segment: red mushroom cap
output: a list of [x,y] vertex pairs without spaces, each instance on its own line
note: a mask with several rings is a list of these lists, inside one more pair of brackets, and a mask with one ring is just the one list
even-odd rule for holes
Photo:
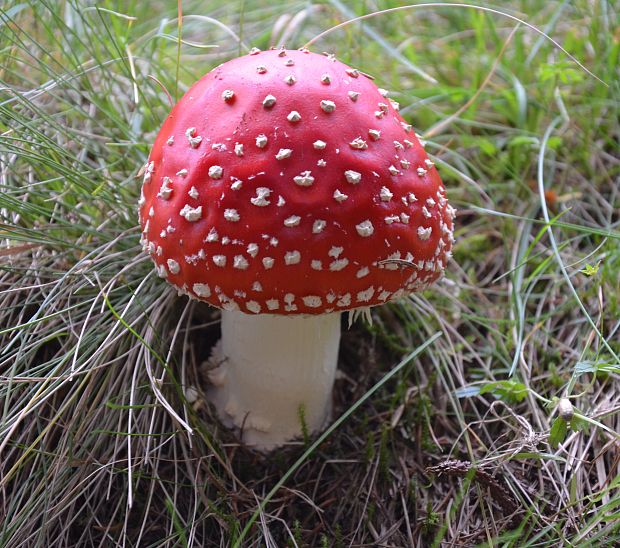
[[160,275],[191,296],[218,307],[252,313],[315,314],[380,304],[428,286],[440,276],[451,253],[454,214],[439,176],[412,129],[398,113],[398,105],[366,75],[333,58],[303,51],[271,50],[241,57],[220,65],[197,82],[176,105],[162,127],[146,165],[140,207],[144,249],[152,256]]

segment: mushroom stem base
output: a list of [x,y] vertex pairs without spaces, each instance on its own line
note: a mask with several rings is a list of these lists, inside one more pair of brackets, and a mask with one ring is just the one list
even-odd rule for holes
[[207,397],[215,406],[225,426],[241,428],[243,442],[265,452],[300,436],[306,431],[310,433],[321,429],[330,418],[332,393],[336,369],[340,336],[340,313],[311,316],[248,315],[237,311],[222,311],[222,338],[213,350],[211,361],[219,364],[209,375],[212,385],[207,392]]

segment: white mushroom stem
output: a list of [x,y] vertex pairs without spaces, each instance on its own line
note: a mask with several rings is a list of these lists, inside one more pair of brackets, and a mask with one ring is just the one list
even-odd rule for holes
[[209,375],[212,385],[207,396],[215,405],[222,420],[226,426],[241,428],[244,443],[265,451],[272,449],[301,436],[306,428],[309,434],[322,428],[330,418],[332,391],[336,369],[340,335],[340,312],[313,316],[250,315],[236,311],[222,311],[222,338],[213,350],[212,361],[219,364]]

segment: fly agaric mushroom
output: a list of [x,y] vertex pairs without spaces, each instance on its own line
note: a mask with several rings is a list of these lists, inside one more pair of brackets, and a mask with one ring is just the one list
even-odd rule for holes
[[398,114],[398,106],[369,76],[336,60],[334,56],[282,49],[251,53],[220,65],[197,82],[176,105],[161,128],[145,168],[140,210],[144,250],[150,254],[160,276],[189,296],[222,309],[222,338],[213,354],[222,364],[212,371],[209,395],[225,425],[243,428],[243,441],[266,450],[299,436],[303,427],[312,432],[320,429],[329,418],[339,343],[341,312],[383,304],[430,285],[442,274],[452,250],[454,210],[448,203],[441,179],[409,124]]

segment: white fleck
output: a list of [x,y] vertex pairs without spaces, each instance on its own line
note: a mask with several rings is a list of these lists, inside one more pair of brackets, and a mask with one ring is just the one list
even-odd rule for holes
[[188,172],[188,170],[186,169],[180,169],[176,174],[176,175],[184,178],[187,176]]
[[400,220],[400,216],[396,215],[385,216],[384,220],[386,224],[391,224]]
[[293,123],[297,122],[301,120],[301,115],[296,111],[291,111],[287,116],[287,120]]
[[312,260],[311,263],[311,268],[318,271],[322,270],[323,266],[322,265],[322,261],[320,260]]
[[244,155],[244,150],[243,152],[244,145],[240,143],[235,143],[234,152],[236,156],[241,157]]
[[249,51],[248,55],[256,55],[260,53],[262,51],[259,48],[255,47],[254,47]]
[[196,132],[196,128],[195,127],[191,127],[186,130],[185,134],[188,139],[189,143],[192,148],[197,148],[200,144],[203,138],[199,136],[195,136]]
[[429,207],[434,207],[436,204],[435,200],[431,197],[427,198],[426,202]]
[[209,168],[208,173],[209,177],[213,179],[219,179],[221,178],[223,173],[223,169],[222,167],[217,165],[214,165]]
[[350,142],[349,145],[351,148],[359,150],[363,150],[368,148],[367,142],[362,139],[361,137],[357,137],[357,138]]
[[417,198],[414,193],[411,192],[407,194],[407,198],[410,204],[411,203],[418,201]]
[[159,277],[162,278],[167,278],[168,274],[166,269],[164,265],[158,265],[157,268],[157,272]]
[[339,203],[344,201],[348,199],[348,195],[347,195],[343,193],[338,189],[336,189],[333,194],[333,198]]
[[214,255],[212,258],[214,264],[219,267],[225,267],[226,263],[226,256],[224,255]]
[[248,262],[243,255],[235,255],[233,258],[233,267],[236,269],[242,270],[246,270],[248,267]]
[[388,169],[391,175],[395,176],[400,174],[400,172],[395,166],[391,165],[390,165]]
[[172,259],[167,259],[167,264],[169,269],[172,274],[178,274],[180,271],[180,266],[178,262],[176,260]]
[[408,169],[411,165],[411,164],[408,160],[404,159],[401,159],[400,162],[401,167],[404,169]]
[[152,162],[146,164],[145,169],[145,171],[143,181],[144,183],[148,183],[151,180],[153,171],[154,171],[154,161],[150,161]]
[[327,164],[327,162],[323,159],[319,159],[317,162],[317,166],[321,167],[325,167]]
[[166,142],[168,146],[172,146],[174,143],[174,136],[170,136],[167,140]]
[[294,64],[295,64],[293,59],[287,59],[285,63],[285,66],[294,66]]
[[400,219],[402,223],[407,224],[409,223],[410,215],[409,215],[405,213],[401,213],[400,215]]
[[370,137],[373,141],[376,141],[380,139],[381,135],[381,131],[379,130],[373,129],[369,129],[368,133]]
[[359,72],[357,69],[348,68],[350,69],[346,69],[346,73],[353,78],[358,78],[360,73]]
[[[388,264],[380,265],[380,268],[388,270],[397,270],[399,269],[399,265],[394,263],[386,263]],[[399,259],[401,258],[401,254],[398,250],[397,252],[391,254],[386,258],[389,259]]]
[[323,231],[327,224],[325,220],[318,219],[314,221],[312,231],[315,235]]
[[267,72],[267,68],[263,65],[258,65],[256,68],[256,72],[260,74],[263,74]]
[[329,270],[332,271],[339,271],[345,268],[349,263],[348,259],[344,258],[340,259],[337,259],[333,261],[329,264]]
[[364,266],[357,271],[356,276],[357,278],[361,278],[364,277],[369,274],[369,268],[366,266]]
[[357,293],[356,298],[357,302],[366,302],[370,301],[370,300],[374,294],[375,290],[374,286],[372,286],[364,290]]
[[426,207],[427,206],[423,206],[422,208],[422,212],[425,218],[431,218],[432,216],[432,215]]
[[331,78],[329,74],[323,74],[320,79],[321,83],[322,83],[327,85],[331,83]]
[[209,232],[207,236],[204,240],[204,242],[217,242],[219,239],[219,235],[215,227],[212,227]]
[[[409,132],[413,129],[412,128],[411,124],[408,124],[404,122],[401,122],[401,126],[404,130],[404,131],[408,133]],[[398,110],[397,108],[396,110]]]
[[391,106],[395,109],[393,110],[399,111],[400,107],[400,104],[396,101],[389,99]]
[[311,186],[314,182],[314,177],[311,176],[311,171],[304,171],[299,175],[294,177],[294,181],[297,185],[302,186]]
[[202,216],[202,206],[199,206],[193,209],[190,205],[186,204],[180,211],[180,215],[184,217],[187,221],[191,222],[195,222],[199,220]]
[[227,148],[226,144],[222,143],[214,143],[211,145],[211,149],[220,152],[224,152],[228,149]]
[[198,190],[194,187],[196,186],[192,186],[188,192],[188,194],[191,198],[196,199],[200,196],[199,195]]
[[296,81],[296,79],[294,75],[290,74],[291,75],[287,75],[284,79],[285,83],[289,85],[293,85]]
[[318,140],[313,143],[313,148],[317,150],[322,150],[326,148],[326,142],[325,142],[321,140]]
[[270,299],[266,301],[266,303],[268,310],[273,311],[278,309],[279,307],[279,301],[276,299]]
[[221,96],[224,101],[227,102],[231,101],[234,97],[234,91],[229,89],[227,89],[222,92]]
[[378,102],[379,110],[385,113],[389,112],[388,111],[388,106],[386,103]]
[[359,98],[360,94],[359,92],[353,91],[349,91],[348,93],[348,97],[353,101],[355,102]]
[[151,205],[151,208],[149,210],[149,214],[148,212],[149,217],[154,217],[155,214],[154,209]]
[[446,208],[446,212],[452,220],[453,219],[456,217],[456,209],[449,204],[448,204]]
[[278,199],[277,206],[280,207],[284,206],[286,203],[285,199],[280,195],[279,194]]
[[411,148],[413,147],[413,143],[412,142],[408,140],[404,140],[403,142],[404,142],[406,148]]
[[[232,190],[236,191],[241,189],[243,184],[243,181],[233,177],[231,177],[232,182],[230,186],[231,190]],[[223,198],[223,193],[222,196]]]
[[322,306],[322,299],[318,296],[303,296],[302,299],[305,305],[310,308],[317,308],[321,306]]
[[383,290],[380,294],[379,293],[378,299],[382,301],[386,301],[389,297],[391,294],[391,292]]
[[240,218],[240,216],[237,210],[235,209],[226,209],[224,212],[224,218],[229,221],[234,222],[238,222]]
[[268,141],[267,135],[263,134],[259,134],[256,138],[255,142],[257,147],[259,148],[263,148],[267,145]]
[[247,309],[251,312],[256,313],[254,314],[259,314],[261,310],[261,306],[258,302],[251,300],[245,303]]
[[327,113],[331,113],[331,112],[335,111],[336,107],[335,103],[333,101],[327,100],[321,100],[320,105],[322,110]]
[[247,246],[246,250],[249,255],[254,258],[258,255],[259,248],[258,244],[254,243],[251,243]]
[[363,237],[367,237],[372,235],[374,231],[374,228],[370,220],[366,220],[356,225],[356,229],[359,235]]
[[297,216],[298,215],[293,215],[284,220],[284,226],[288,227],[292,227],[297,226],[300,224],[301,217]]
[[349,292],[345,294],[338,297],[337,306],[341,307],[345,307],[350,306],[351,302],[351,296]]
[[264,187],[257,187],[255,191],[256,191],[256,196],[250,199],[250,202],[254,205],[258,207],[263,207],[268,206],[271,202],[267,199],[272,192],[271,189]]
[[192,288],[193,292],[199,297],[207,298],[211,295],[211,291],[209,286],[207,284],[199,283],[195,283]]
[[279,243],[278,239],[274,237],[272,237],[269,241],[270,245],[276,248]]
[[252,290],[258,292],[262,292],[263,290],[262,286],[259,281],[255,281],[252,285]]
[[427,172],[427,170],[421,167],[417,168],[417,173],[420,177],[424,176]]
[[273,267],[274,263],[274,258],[270,257],[265,257],[262,259],[262,263],[265,269],[269,269]]
[[218,298],[220,301],[223,309],[228,311],[232,311],[239,310],[239,306],[238,305],[235,301],[231,300],[225,295],[221,294],[223,295],[218,295]]
[[381,201],[385,201],[386,202],[391,200],[393,196],[393,193],[385,186],[383,186],[380,191],[380,197]]
[[284,258],[285,264],[288,265],[292,265],[297,264],[300,262],[301,256],[299,251],[295,250],[294,251],[286,252]]
[[374,112],[376,118],[379,119],[383,118],[385,116],[385,112],[381,110],[379,110]]
[[420,239],[420,240],[425,241],[429,239],[431,235],[432,231],[432,227],[425,228],[420,226],[417,230],[418,235]]
[[284,297],[285,305],[285,311],[289,312],[297,310],[297,306],[292,302],[295,300],[295,295],[291,293],[287,293]]
[[279,160],[286,159],[290,157],[292,153],[292,149],[285,148],[281,148],[275,156],[277,160]]
[[172,194],[173,189],[168,186],[171,182],[171,181],[170,177],[165,176],[164,178],[163,176],[163,181],[159,191],[157,195],[158,196],[165,200],[169,199],[171,194]]
[[435,164],[428,158],[424,160],[424,162],[428,169],[432,168]]
[[268,108],[269,108],[273,107],[276,103],[276,97],[270,94],[264,98],[262,103],[263,107]]
[[389,95],[389,91],[383,88],[378,88],[379,93],[385,98],[387,98]]
[[332,246],[329,252],[328,251],[328,256],[332,257],[336,259],[341,255],[344,249],[343,247],[336,246]]
[[360,173],[353,170],[346,170],[344,174],[347,181],[348,182],[352,184],[358,184],[361,180],[361,175]]

